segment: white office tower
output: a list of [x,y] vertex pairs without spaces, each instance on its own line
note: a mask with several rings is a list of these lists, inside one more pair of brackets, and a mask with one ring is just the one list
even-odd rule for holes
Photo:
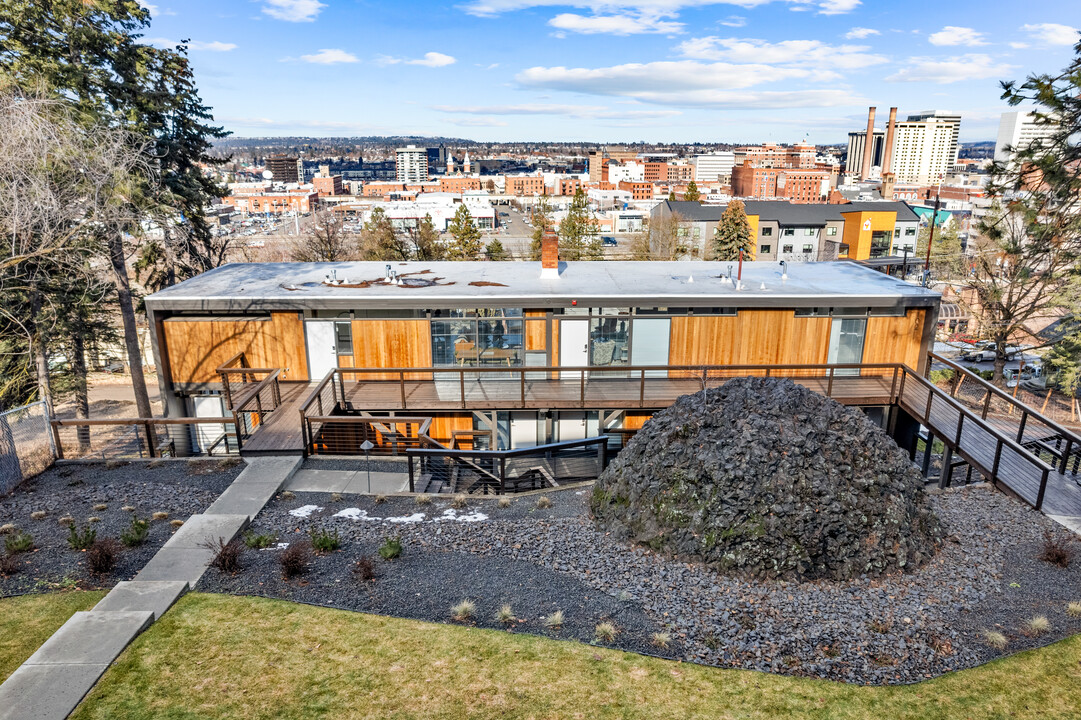
[[891,163],[896,183],[914,183],[928,185],[937,183],[951,171],[957,160],[959,147],[958,139],[961,119],[960,115],[938,111],[931,111],[909,116],[906,121],[897,123],[892,151]]
[[1028,147],[1034,140],[1048,138],[1055,132],[1056,126],[1052,124],[1042,123],[1037,125],[1034,113],[1023,111],[1002,112],[994,154],[994,161],[1008,164],[1014,151]]
[[396,178],[398,182],[415,183],[429,180],[427,153],[426,148],[419,148],[414,145],[409,145],[405,147],[396,149]]
[[695,183],[710,182],[730,182],[734,161],[734,153],[730,151],[720,151],[714,153],[694,156],[693,161],[695,168],[694,177]]

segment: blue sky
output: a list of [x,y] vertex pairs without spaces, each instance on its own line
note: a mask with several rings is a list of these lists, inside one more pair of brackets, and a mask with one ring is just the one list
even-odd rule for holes
[[461,0],[457,2],[340,0],[139,0],[153,13],[146,39],[161,44],[188,39],[200,89],[219,121],[238,136],[423,134],[490,140],[557,140],[691,142],[842,142],[847,132],[865,126],[867,105],[877,105],[881,125],[890,106],[898,106],[900,116],[930,108],[962,112],[962,141],[993,140],[1002,109],[998,81],[1060,70],[1070,61],[1081,24],[1081,2],[1057,0],[981,0],[738,0],[726,3],[707,0]]

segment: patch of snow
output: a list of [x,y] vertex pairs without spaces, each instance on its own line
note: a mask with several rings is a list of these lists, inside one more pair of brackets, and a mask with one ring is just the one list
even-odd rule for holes
[[343,518],[353,520],[381,521],[383,518],[369,516],[367,511],[354,507],[344,509],[332,516],[335,518]]
[[442,517],[435,518],[436,521],[447,520],[462,522],[475,522],[487,520],[488,516],[478,511],[474,511],[459,515],[455,509],[451,508],[444,511]]
[[275,548],[263,548],[266,549],[270,549],[283,550],[289,547],[289,542],[277,542]]
[[289,511],[289,514],[298,518],[308,518],[315,512],[323,510],[325,508],[315,505],[305,505]]
[[422,522],[425,517],[425,513],[418,512],[408,516],[383,518],[385,521],[393,523],[415,523]]

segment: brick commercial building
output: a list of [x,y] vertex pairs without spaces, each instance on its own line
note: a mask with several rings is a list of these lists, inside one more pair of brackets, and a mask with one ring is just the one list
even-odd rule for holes
[[745,164],[732,168],[732,190],[735,197],[758,199],[787,199],[796,203],[823,203],[828,199],[832,175],[828,170],[758,167],[749,164]]
[[439,192],[462,193],[468,191],[482,190],[482,183],[481,179],[476,177],[456,176],[444,176],[439,179]]
[[546,194],[545,183],[544,178],[540,176],[507,176],[505,193],[508,195],[520,196],[524,197],[529,196],[542,195]]
[[802,143],[791,146],[785,146],[774,144],[767,144],[759,146],[749,146],[738,148],[732,153],[735,166],[746,163],[751,163],[759,167],[812,169],[815,165],[816,151],[814,146],[806,143]]
[[280,214],[296,211],[303,213],[311,212],[318,204],[318,193],[305,190],[282,192],[269,192],[261,194],[233,195],[224,198],[222,203],[234,207],[238,212]]
[[341,175],[333,175],[324,177],[320,176],[313,178],[313,187],[320,197],[325,196],[333,196],[345,194]]
[[654,188],[654,184],[650,182],[643,182],[621,181],[618,185],[618,189],[631,192],[632,199],[637,200],[649,200],[653,198]]
[[644,182],[659,183],[668,181],[668,164],[664,162],[646,162],[644,165]]

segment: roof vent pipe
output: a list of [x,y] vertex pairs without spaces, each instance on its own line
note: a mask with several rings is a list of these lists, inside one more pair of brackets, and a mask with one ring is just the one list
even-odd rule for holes
[[787,280],[788,275],[787,272],[787,262],[781,259],[780,264],[782,268],[782,280]]
[[392,269],[390,264],[386,264],[385,279],[386,283],[391,281]]

